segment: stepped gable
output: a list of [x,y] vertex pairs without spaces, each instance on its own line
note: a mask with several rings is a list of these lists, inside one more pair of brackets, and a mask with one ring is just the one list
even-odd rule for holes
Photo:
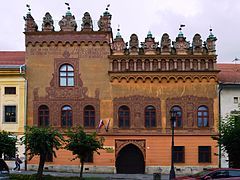
[[42,31],[54,31],[54,22],[50,13],[48,11],[43,18],[42,29]]
[[81,31],[93,31],[93,28],[92,19],[89,13],[87,12],[85,12],[83,18],[82,17]]
[[240,64],[217,64],[217,69],[220,70],[220,71],[217,76],[220,83],[226,84],[224,83],[231,84],[240,84]]
[[0,51],[0,65],[21,65],[25,64],[25,52],[23,51]]

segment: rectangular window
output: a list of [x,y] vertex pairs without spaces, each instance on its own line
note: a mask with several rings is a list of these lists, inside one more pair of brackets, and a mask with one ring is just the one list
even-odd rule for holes
[[234,104],[237,104],[238,102],[238,97],[234,97]]
[[173,151],[174,149],[173,156],[173,161],[176,163],[184,163],[185,161],[185,151],[184,146],[174,146],[174,147]]
[[5,94],[16,94],[16,87],[5,87]]
[[210,163],[211,161],[211,146],[199,146],[198,149],[198,162],[201,163]]
[[16,106],[5,106],[4,112],[5,114],[4,113],[5,117],[5,122],[16,122]]
[[93,152],[91,153],[89,153],[85,159],[85,161],[83,162],[92,163],[93,163]]

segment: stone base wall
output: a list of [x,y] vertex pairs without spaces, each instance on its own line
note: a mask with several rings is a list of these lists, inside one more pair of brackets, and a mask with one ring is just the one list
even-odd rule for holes
[[[205,169],[212,168],[216,168],[216,166],[196,166],[192,167],[188,166],[175,166],[175,172],[177,175],[181,175],[192,174],[196,173]],[[116,168],[113,166],[94,166],[84,165],[84,173],[102,173],[111,174],[116,173]],[[55,165],[45,165],[44,170],[47,171],[67,172],[72,173],[70,172],[78,173],[80,170],[80,166],[66,165],[57,166]],[[145,173],[147,174],[160,173],[165,174],[169,174],[170,171],[170,167],[168,166],[160,166],[162,167],[156,166],[146,166],[145,169]],[[38,169],[38,165],[30,164],[28,166],[28,170],[32,170],[36,171]]]

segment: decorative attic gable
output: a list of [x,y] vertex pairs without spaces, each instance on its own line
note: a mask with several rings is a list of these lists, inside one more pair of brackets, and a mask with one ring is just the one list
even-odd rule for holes
[[145,37],[145,42],[142,42],[141,44],[144,49],[144,53],[147,54],[156,54],[156,49],[158,45],[158,42],[155,42],[155,38],[152,37],[152,33],[149,31],[146,38]]
[[187,40],[186,42],[186,36],[185,38],[182,32],[181,33],[181,29],[180,27],[180,31],[177,38],[176,37],[176,41],[173,42],[173,47],[175,48],[176,52],[177,55],[183,54],[181,55],[187,54],[190,46],[190,44]]
[[77,23],[76,23],[74,15],[71,14],[69,4],[67,4],[68,6],[68,12],[67,10],[66,15],[61,18],[63,19],[59,21],[59,24],[61,31],[76,31],[77,27]]
[[116,55],[124,55],[124,50],[126,49],[126,45],[122,37],[121,36],[119,31],[120,31],[119,27],[118,30],[116,37],[113,42],[112,49],[113,54]]
[[160,47],[161,49],[161,53],[164,54],[170,54],[171,52],[171,39],[170,39],[168,34],[166,33],[165,32],[162,36],[161,41],[161,47]]
[[200,34],[195,34],[193,38],[192,44],[193,52],[194,55],[198,54],[202,54],[203,50],[202,44],[202,40]]
[[111,5],[108,5],[105,12],[104,11],[103,16],[101,15],[99,20],[98,23],[99,31],[112,31],[111,24],[111,19],[112,15],[108,12],[108,7]]
[[28,9],[28,13],[27,14],[25,18],[24,16],[25,24],[25,32],[36,32],[38,29],[38,27],[35,21],[34,20],[34,19],[31,14],[31,12],[30,5],[26,5]]
[[82,20],[81,31],[93,31],[93,28],[92,19],[89,13],[87,12],[85,12],[83,17]]
[[215,41],[216,43],[217,39],[212,33],[212,29],[210,29],[210,34],[208,38],[207,39],[206,45],[208,50],[208,53],[214,55],[216,54],[216,50],[215,45],[216,47]]
[[43,18],[42,29],[42,31],[54,31],[54,24],[53,26],[54,23],[51,15],[48,11]]
[[130,37],[129,47],[130,53],[131,54],[138,54],[139,47],[139,43],[138,36],[136,34],[132,34]]

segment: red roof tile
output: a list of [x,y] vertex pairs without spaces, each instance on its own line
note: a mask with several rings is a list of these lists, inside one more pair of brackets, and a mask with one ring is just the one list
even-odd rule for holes
[[240,83],[240,64],[217,64],[217,69],[221,71],[220,72],[218,75],[218,78],[220,82],[225,83]]
[[0,65],[20,65],[25,64],[25,52],[23,51],[0,51]]

